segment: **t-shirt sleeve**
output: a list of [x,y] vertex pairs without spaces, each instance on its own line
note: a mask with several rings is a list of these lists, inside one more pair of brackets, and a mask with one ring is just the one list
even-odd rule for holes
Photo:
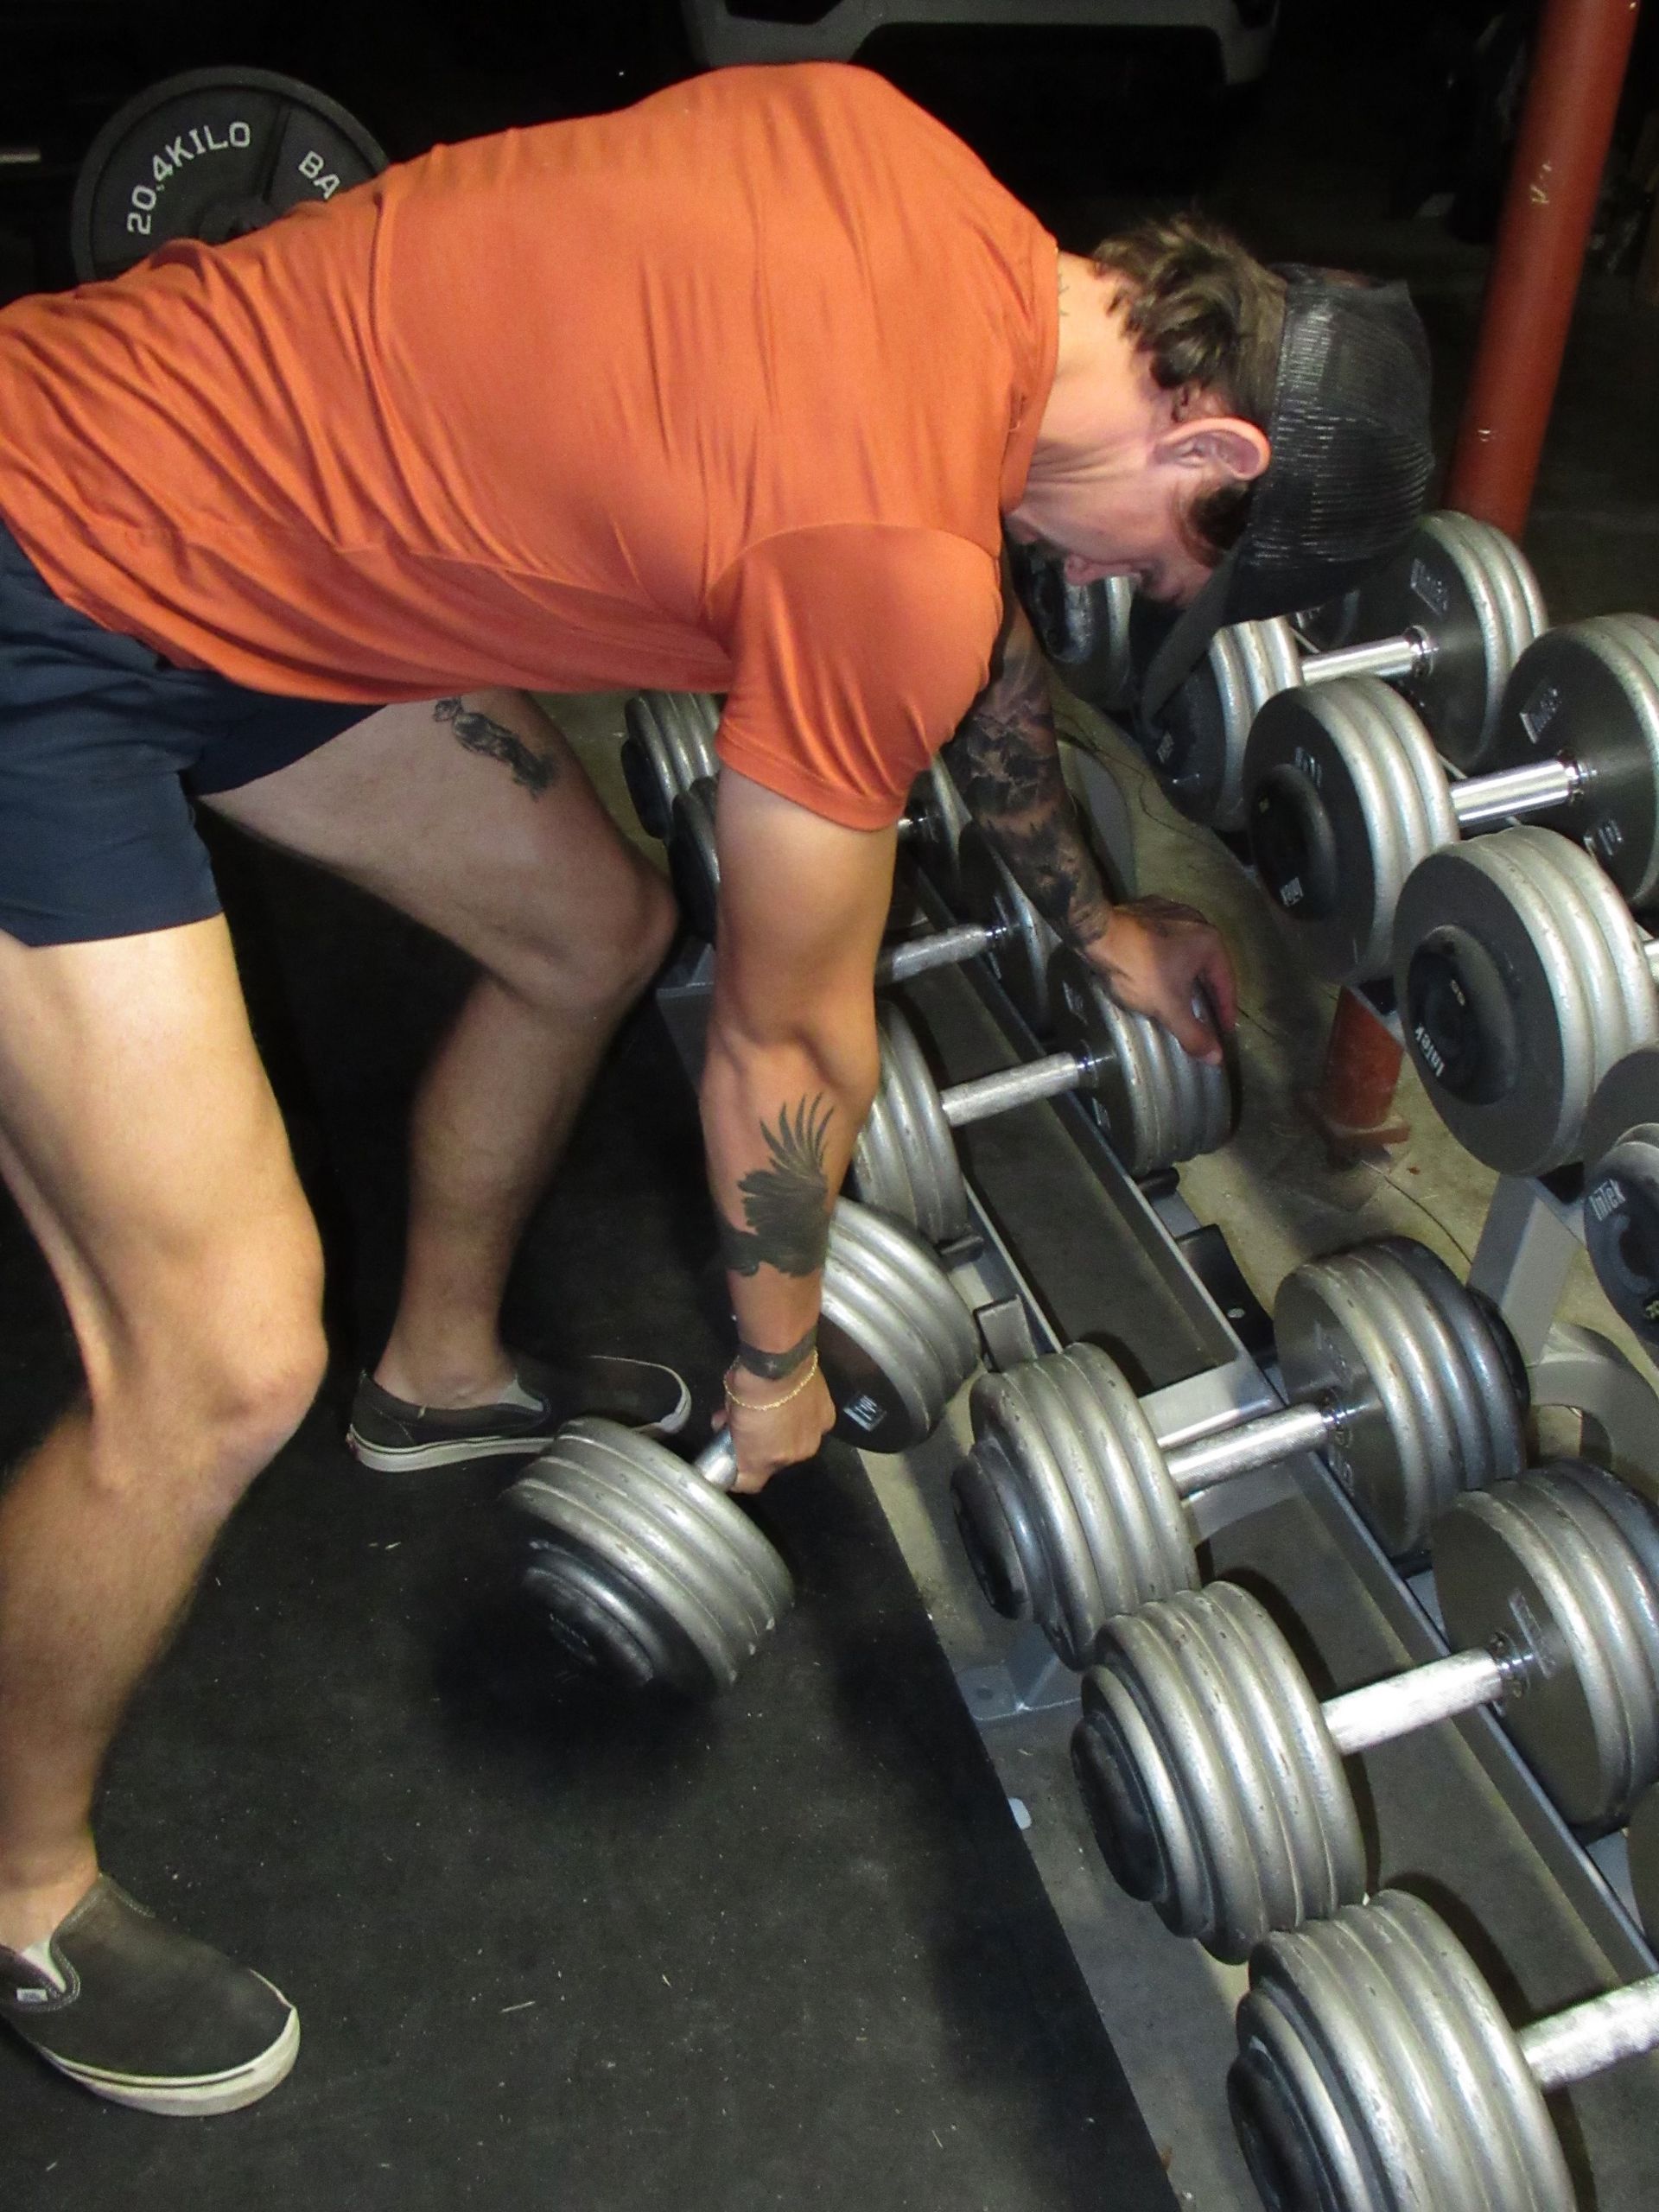
[[997,565],[983,548],[945,531],[857,524],[793,531],[761,542],[734,562],[710,598],[710,615],[731,656],[734,675],[717,740],[718,756],[738,772],[821,815],[850,828],[879,829],[899,819],[910,785],[957,728],[986,682],[1001,606]]

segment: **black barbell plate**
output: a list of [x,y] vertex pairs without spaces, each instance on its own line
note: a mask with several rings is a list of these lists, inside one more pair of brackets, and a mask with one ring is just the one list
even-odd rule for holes
[[259,228],[298,205],[327,200],[385,168],[386,155],[364,125],[335,100],[296,79],[261,69],[213,67],[169,78],[137,95],[105,123],[89,148],[78,175],[70,217],[72,257],[78,278],[85,283],[118,275],[168,241],[191,237],[215,244]]
[[1649,1348],[1659,1348],[1659,1046],[1648,1046],[1627,1056],[1610,1071],[1596,1090],[1586,1123],[1584,1218],[1586,1243],[1601,1287],[1616,1311]]

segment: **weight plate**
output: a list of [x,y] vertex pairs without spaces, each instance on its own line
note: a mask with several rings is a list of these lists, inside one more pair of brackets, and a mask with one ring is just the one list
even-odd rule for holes
[[1579,841],[1599,861],[1631,906],[1646,906],[1659,894],[1659,620],[1639,614],[1603,616],[1544,632],[1521,655],[1505,690],[1486,766],[1496,770],[1565,757],[1584,771],[1586,785],[1571,802],[1529,818]]
[[819,1354],[838,1409],[835,1434],[859,1447],[887,1453],[908,1449],[929,1435],[978,1364],[979,1347],[973,1320],[931,1249],[906,1225],[842,1198],[832,1211],[823,1287]]
[[1230,2070],[1227,2094],[1236,2131],[1264,2203],[1274,2212],[1575,2212],[1577,2199],[1554,2128],[1517,2042],[1475,1964],[1438,1915],[1415,1897],[1385,1889],[1369,1904],[1349,1905],[1332,1919],[1268,1937],[1250,1961],[1250,1988],[1237,2013],[1238,2055]]
[[1083,1687],[1083,1713],[1073,1738],[1073,1761],[1108,1866],[1129,1893],[1152,1903],[1166,1925],[1227,1961],[1242,1961],[1268,1931],[1329,1914],[1364,1894],[1366,1859],[1353,1799],[1318,1705],[1287,1643],[1259,1602],[1240,1587],[1219,1582],[1116,1618],[1105,1625]]
[[1659,1046],[1649,1046],[1622,1059],[1601,1081],[1591,1103],[1584,1137],[1586,1167],[1584,1218],[1586,1243],[1603,1291],[1619,1314],[1649,1346],[1659,1346]]
[[1375,677],[1349,677],[1281,695],[1265,704],[1250,732],[1242,773],[1252,852],[1262,884],[1285,918],[1297,957],[1319,976],[1335,982],[1371,980],[1389,973],[1395,911],[1406,876],[1427,853],[1458,840],[1458,825],[1434,743],[1407,700]]
[[1386,1550],[1398,1558],[1420,1551],[1443,1508],[1492,1463],[1492,1448],[1468,1370],[1434,1301],[1425,1294],[1412,1269],[1382,1246],[1365,1246],[1301,1264],[1285,1279],[1274,1305],[1275,1345],[1288,1397],[1340,1409],[1341,1419],[1324,1449],[1327,1462]]
[[924,869],[953,908],[960,904],[957,870],[957,846],[963,830],[969,820],[966,805],[942,760],[937,754],[911,791],[906,817],[912,825],[911,843]]
[[1026,1026],[1040,1034],[1050,1023],[1046,966],[1058,942],[1021,889],[983,831],[971,823],[963,830],[957,847],[961,912],[994,933],[983,957]]
[[1061,948],[1051,960],[1048,988],[1056,1046],[1074,1054],[1087,1074],[1078,1093],[1128,1173],[1136,1179],[1219,1148],[1231,1135],[1236,1111],[1236,1071],[1231,1053],[1218,1068],[1189,1056],[1163,1025],[1117,1007],[1089,963],[1071,948]]
[[938,1089],[912,1029],[898,1007],[889,1004],[880,1009],[880,1076],[877,1092],[855,1143],[849,1171],[849,1188],[859,1201],[912,1224],[930,1243],[947,1244],[965,1233],[969,1221],[967,1195],[951,1130],[940,1109]]
[[1205,657],[1172,695],[1150,736],[1147,756],[1172,804],[1194,820],[1229,833],[1242,827],[1245,817],[1242,775],[1245,746],[1255,717],[1268,699],[1300,682],[1300,658],[1288,622],[1275,620],[1230,626],[1217,632]]
[[1415,1240],[1400,1236],[1376,1239],[1367,1247],[1373,1255],[1385,1255],[1407,1270],[1452,1331],[1457,1344],[1461,1371],[1447,1370],[1453,1404],[1473,1414],[1472,1440],[1465,1443],[1465,1488],[1480,1488],[1522,1471],[1527,1462],[1526,1417],[1529,1399],[1526,1363],[1497,1309],[1470,1291],[1437,1255]]
[[[997,1586],[1008,1592],[1014,1617],[1033,1617],[1069,1668],[1087,1665],[1098,1630],[1112,1615],[1198,1585],[1197,1562],[1181,1503],[1168,1479],[1161,1454],[1128,1379],[1103,1350],[1084,1343],[976,1380],[969,1398],[976,1446],[953,1485],[958,1522],[986,1592],[995,1605]],[[1029,1532],[1016,1573],[995,1563],[1007,1556],[1010,1532]]]
[[1425,665],[1395,680],[1432,731],[1441,754],[1465,771],[1480,761],[1495,728],[1502,696],[1517,652],[1542,626],[1542,604],[1525,563],[1503,534],[1467,517],[1441,512],[1424,517],[1403,550],[1358,588],[1353,625],[1354,639],[1362,643],[1419,632],[1433,642],[1433,653]]
[[1653,1578],[1659,1550],[1645,1508],[1607,1476],[1579,1463],[1557,1462],[1456,1503],[1434,1529],[1433,1567],[1448,1637],[1457,1647],[1490,1646],[1499,1638],[1540,1657],[1547,1671],[1503,1707],[1503,1721],[1566,1818],[1581,1829],[1599,1833],[1620,1824],[1659,1764],[1659,1624]]
[[[525,1586],[552,1611],[561,1642],[596,1668],[697,1693],[727,1688],[791,1600],[791,1585],[783,1562],[761,1533],[734,1503],[687,1462],[648,1438],[602,1418],[583,1417],[569,1423],[503,1497],[526,1531]],[[633,1655],[647,1661],[643,1675]]]
[[[1537,1175],[1578,1156],[1589,1101],[1606,1069],[1639,1045],[1659,1039],[1659,1010],[1638,932],[1612,885],[1583,850],[1554,833],[1519,825],[1433,855],[1415,869],[1402,891],[1395,925],[1395,977],[1407,1043],[1434,1108],[1465,1148],[1499,1172]],[[1457,941],[1438,976],[1426,966],[1424,957],[1453,931]]]
[[72,255],[78,279],[86,282],[116,276],[169,240],[194,237],[215,245],[257,229],[298,205],[327,200],[384,169],[387,157],[368,131],[336,101],[295,79],[258,69],[208,68],[168,79],[135,97],[106,122],[90,146],[78,175],[70,216]]

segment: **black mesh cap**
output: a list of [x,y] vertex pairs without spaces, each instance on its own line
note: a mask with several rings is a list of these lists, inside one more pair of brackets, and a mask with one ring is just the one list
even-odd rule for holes
[[1287,283],[1285,318],[1268,429],[1272,457],[1253,487],[1246,528],[1190,607],[1174,619],[1144,623],[1145,645],[1132,647],[1139,680],[1136,719],[1149,728],[1173,691],[1205,654],[1217,629],[1230,623],[1292,613],[1338,598],[1403,544],[1420,515],[1433,466],[1429,417],[1430,373],[1427,338],[1403,284],[1372,283],[1297,264],[1279,268]]
[[1420,515],[1433,465],[1429,422],[1430,363],[1423,328],[1402,283],[1370,283],[1296,264],[1278,269],[1287,283],[1285,320],[1268,431],[1272,459],[1252,493],[1249,518],[1237,550],[1222,620],[1226,622],[1287,614],[1338,596],[1403,543]]

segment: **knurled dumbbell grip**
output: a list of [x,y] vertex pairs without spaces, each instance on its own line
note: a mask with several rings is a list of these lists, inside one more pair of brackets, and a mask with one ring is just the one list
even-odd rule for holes
[[1053,1054],[949,1087],[939,1094],[938,1104],[946,1124],[954,1129],[1030,1103],[1084,1088],[1094,1074],[1094,1063],[1072,1052]]
[[1522,2055],[1539,2088],[1546,2094],[1588,2078],[1621,2062],[1659,2047],[1659,1975],[1655,1975],[1583,2002],[1516,2031]]
[[1576,797],[1586,781],[1584,772],[1575,763],[1556,758],[1548,758],[1449,785],[1449,794],[1453,812],[1460,829],[1475,828],[1516,816],[1525,816],[1568,804]]
[[890,984],[939,968],[960,963],[985,951],[1002,938],[1003,931],[980,923],[963,923],[888,948],[880,956],[875,972],[877,984]]
[[1510,1656],[1479,1649],[1459,1653],[1336,1696],[1320,1707],[1325,1724],[1338,1752],[1345,1756],[1387,1742],[1459,1713],[1500,1701],[1527,1669]]

